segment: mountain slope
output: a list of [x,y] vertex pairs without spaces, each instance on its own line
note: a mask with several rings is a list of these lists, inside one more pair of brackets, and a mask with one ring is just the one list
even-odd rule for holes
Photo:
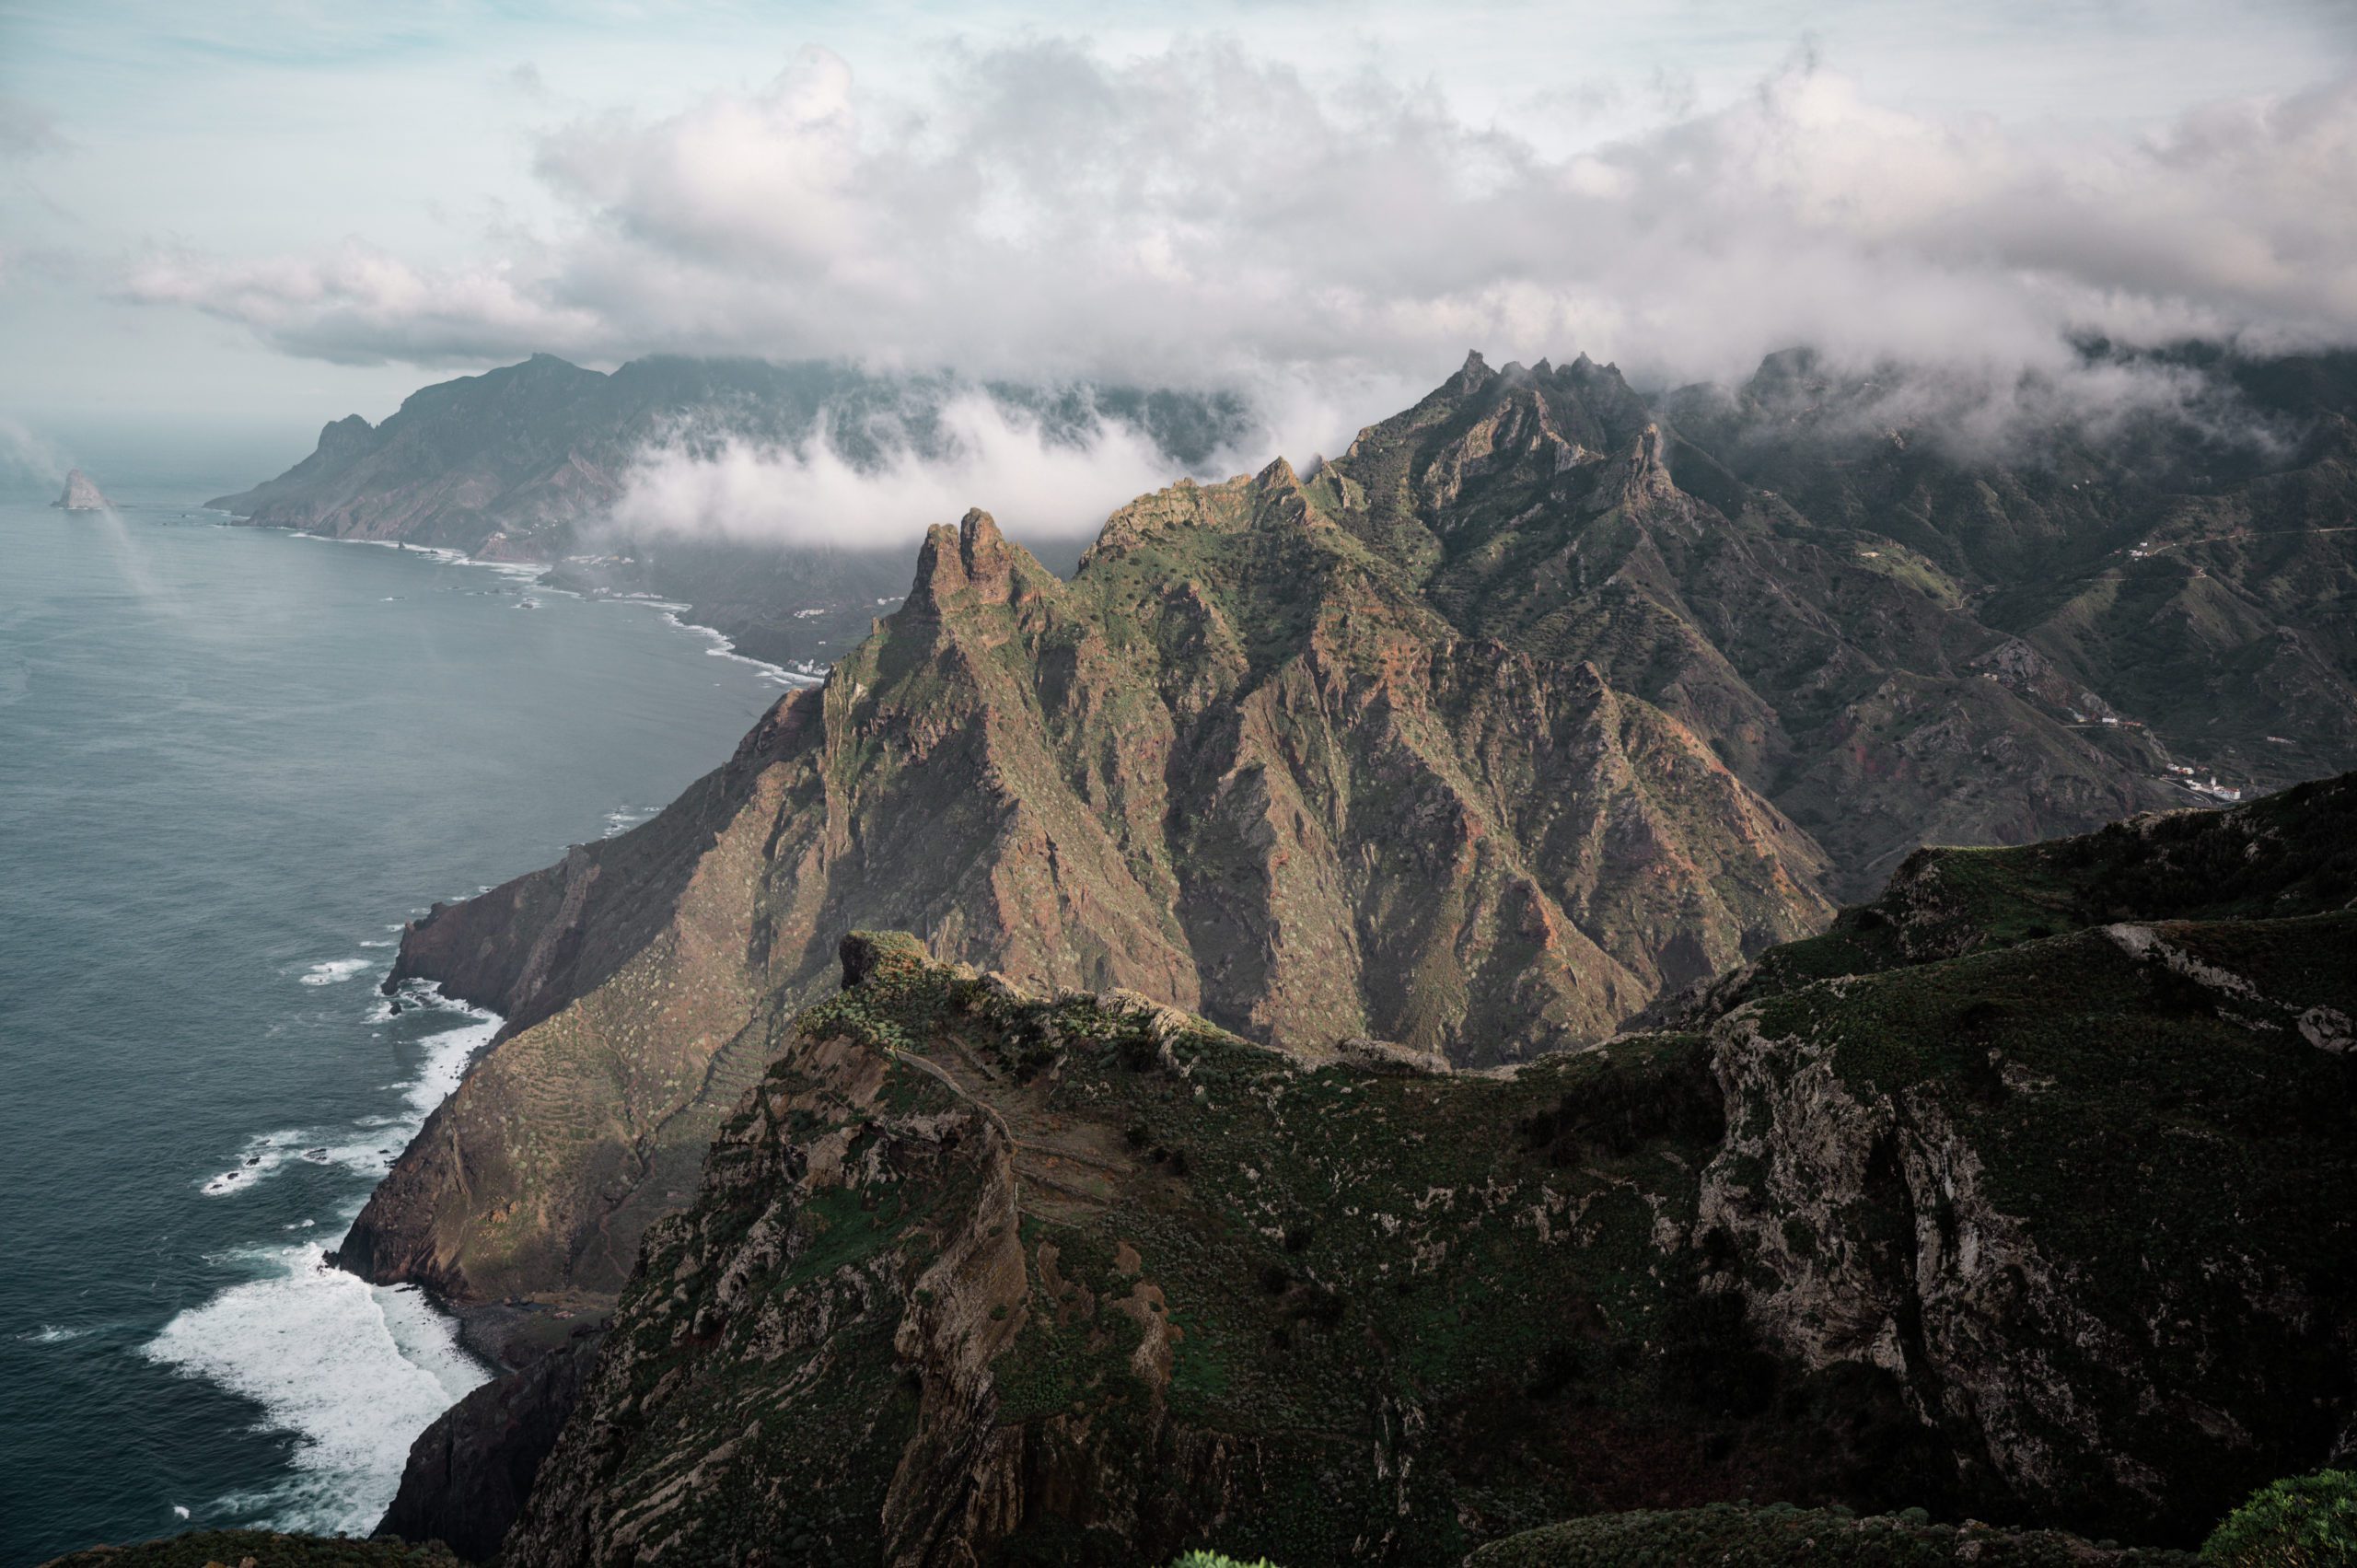
[[[1883,1509],[1910,1498],[1942,1513],[2188,1546],[2257,1481],[2323,1461],[2357,1414],[2357,1230],[2345,1200],[2357,1187],[2357,912],[2122,923],[1807,986],[1728,1012],[1704,1032],[1636,1036],[1494,1074],[1452,1074],[1410,1053],[1357,1047],[1330,1059],[1268,1050],[1134,996],[1027,993],[891,936],[848,939],[842,994],[773,1028],[772,1069],[724,1126],[694,1205],[655,1227],[585,1393],[506,1543],[506,1562],[538,1566],[627,1561],[654,1549],[718,1559],[773,1540],[813,1561],[1135,1562],[1199,1544],[1287,1562],[1437,1562],[1554,1516],[1755,1497]],[[2165,888],[2202,822],[2171,835],[2132,832],[2095,881]],[[2294,843],[2328,837],[2353,781],[2270,805],[2270,829]],[[1740,1536],[1781,1522],[1711,1516]],[[2084,1542],[2040,1541],[2061,1562],[2087,1554]],[[2018,1544],[1990,1533],[1959,1560]]]
[[1556,656],[1592,659],[1614,685],[1643,694],[1702,733],[1738,771],[1821,839],[1852,888],[1873,881],[1921,841],[2019,842],[2163,802],[2157,760],[2073,731],[2050,708],[1981,674],[2009,638],[1971,617],[1964,587],[1898,554],[1864,556],[1854,533],[1826,529],[1766,491],[1752,491],[1656,416],[1610,369],[1589,363],[1494,372],[1476,358],[1415,410],[1367,430],[1328,470],[1340,519],[1403,568],[1459,629]]
[[1652,996],[1822,924],[1817,850],[1673,719],[1573,667],[1456,635],[1277,465],[1255,479],[1167,491],[1117,514],[1068,585],[974,514],[927,540],[907,602],[817,691],[787,697],[725,767],[650,824],[413,926],[395,970],[506,1012],[509,1027],[396,1164],[345,1241],[343,1261],[374,1278],[426,1280],[457,1298],[617,1287],[646,1221],[683,1202],[717,1120],[762,1068],[767,1028],[831,984],[834,942],[853,924],[908,927],[942,953],[1045,986],[1127,987],[1312,1053],[1364,1034],[1459,1062],[1501,1062],[1602,1036]]
[[2079,837],[2007,848],[1927,848],[1908,858],[1878,899],[1842,911],[1827,932],[1772,950],[1758,960],[1648,1009],[1647,1019],[1684,1027],[1712,1020],[1744,1003],[1779,995],[1817,980],[1869,973],[1989,951],[2107,923],[2137,919],[2197,920],[2326,914],[2357,908],[2357,775],[2341,775],[2225,810],[2188,810],[2143,815]]

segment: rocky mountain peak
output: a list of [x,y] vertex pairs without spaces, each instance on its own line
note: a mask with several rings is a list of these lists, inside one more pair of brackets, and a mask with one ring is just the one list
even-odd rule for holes
[[1460,368],[1438,389],[1444,394],[1462,396],[1478,391],[1496,378],[1496,375],[1478,351],[1469,351]]
[[344,456],[366,448],[377,433],[376,428],[363,416],[355,413],[330,423],[323,426],[318,440],[317,452],[320,455],[332,458]]
[[929,529],[919,555],[914,580],[908,599],[909,605],[938,615],[949,595],[970,591],[981,602],[1005,604],[1015,596],[1019,560],[1028,560],[1028,553],[1007,541],[990,513],[970,507],[955,528],[939,525]]
[[1663,436],[1658,424],[1647,423],[1620,459],[1620,474],[1599,486],[1590,505],[1596,511],[1676,498],[1678,492],[1663,458]]

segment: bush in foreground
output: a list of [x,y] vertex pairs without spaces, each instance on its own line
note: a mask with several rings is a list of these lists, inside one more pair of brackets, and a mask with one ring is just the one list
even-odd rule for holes
[[2336,1568],[2357,1563],[2357,1472],[2327,1469],[2306,1476],[2279,1481],[2260,1489],[2224,1519],[2205,1543],[2203,1557],[2223,1568]]

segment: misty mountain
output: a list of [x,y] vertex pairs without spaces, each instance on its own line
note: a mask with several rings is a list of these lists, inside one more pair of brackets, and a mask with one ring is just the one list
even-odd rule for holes
[[[1642,393],[1607,365],[1492,368],[1477,357],[1414,408],[1376,424],[1306,482],[1320,509],[1361,540],[1456,630],[1551,658],[1593,662],[1608,684],[1672,714],[1822,844],[1839,893],[1861,897],[1920,842],[2017,842],[2192,796],[2188,781],[2266,788],[2357,764],[2357,354],[2257,358],[2202,344],[2131,356],[2092,342],[2086,364],[2134,390],[2110,410],[2037,384],[1960,389],[1922,375],[1835,376],[1805,351],[1771,355],[1744,385]],[[606,521],[649,450],[707,458],[736,443],[784,449],[822,440],[853,466],[944,460],[958,437],[942,420],[963,386],[948,377],[882,377],[840,365],[648,358],[604,375],[547,357],[421,390],[378,427],[354,417],[328,426],[316,453],[280,479],[215,503],[255,522],[558,563],[559,586],[675,597],[757,656],[828,665],[845,656],[906,586],[906,553],[860,546],[866,517],[843,516],[837,542],[752,543],[719,531],[673,532]],[[1050,392],[999,385],[983,394],[1034,425],[1039,443],[1084,445],[1116,428],[1143,433],[1174,470],[1201,468],[1256,427],[1242,399],[1096,388]],[[1034,537],[1051,567],[1070,561]]]
[[746,540],[697,517],[657,527],[605,527],[643,462],[656,452],[708,459],[735,446],[765,452],[824,447],[855,469],[873,470],[901,455],[920,463],[943,459],[958,438],[943,415],[958,398],[982,398],[1050,447],[1081,447],[1111,426],[1135,433],[1175,473],[1197,470],[1248,429],[1247,408],[1237,399],[1113,387],[975,386],[945,375],[877,376],[841,364],[649,357],[603,374],[541,354],[520,364],[423,389],[377,426],[354,414],[327,424],[312,455],[275,480],[208,503],[257,525],[457,550],[488,559],[558,563],[558,586],[679,598],[751,656],[782,663],[830,662],[858,642],[879,604],[906,587],[907,552],[900,538],[870,539],[862,517],[836,518],[835,542],[788,544]]

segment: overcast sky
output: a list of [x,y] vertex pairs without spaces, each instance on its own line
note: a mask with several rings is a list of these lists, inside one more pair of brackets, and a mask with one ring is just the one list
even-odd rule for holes
[[649,351],[841,356],[989,375],[1348,389],[1343,402],[1432,383],[1477,345],[1497,361],[1588,352],[1655,381],[1740,374],[1767,349],[1806,341],[1849,357],[2035,366],[2082,326],[2133,336],[2238,332],[2282,343],[2357,340],[2357,6],[2341,0],[1991,0],[1921,5],[1675,0],[1651,5],[203,5],[0,0],[0,412],[31,422],[101,410],[303,426],[352,411],[379,419],[418,384],[545,350],[601,366]]

